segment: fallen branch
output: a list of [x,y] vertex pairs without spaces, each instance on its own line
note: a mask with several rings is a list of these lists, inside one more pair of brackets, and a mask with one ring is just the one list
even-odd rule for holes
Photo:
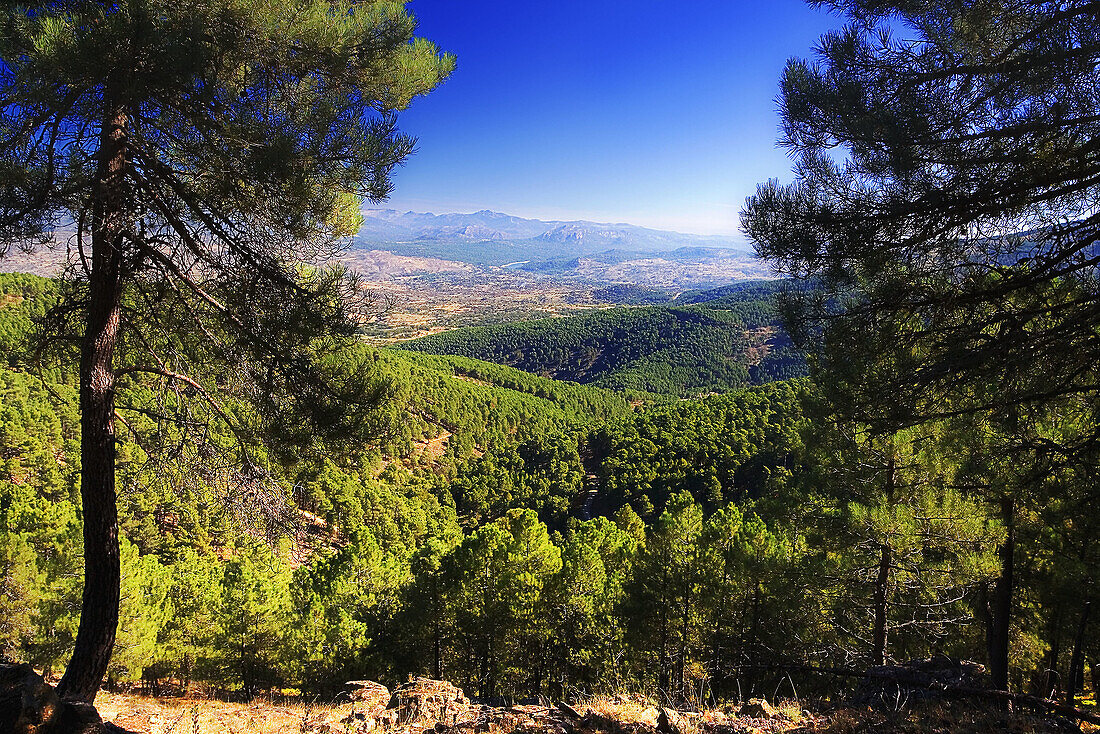
[[1077,720],[1100,725],[1100,715],[1082,710],[1053,700],[1031,695],[992,689],[954,686],[932,683],[912,675],[906,676],[903,669],[875,669],[863,671],[847,668],[826,668],[804,665],[761,665],[741,666],[745,668],[804,672],[845,677],[872,678],[890,681],[908,687],[934,691],[944,696],[963,698],[971,697],[1010,703],[1035,709]]
[[1017,694],[1002,690],[954,687],[930,688],[949,696],[982,698],[1045,710],[1046,712],[1077,720],[1100,725],[1100,715],[1089,712],[1045,698],[1023,694]]

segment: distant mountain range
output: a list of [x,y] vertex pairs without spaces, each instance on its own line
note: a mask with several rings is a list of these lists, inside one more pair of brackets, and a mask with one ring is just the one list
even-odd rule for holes
[[382,249],[402,255],[439,258],[482,265],[504,265],[532,259],[542,260],[581,257],[613,250],[632,253],[670,252],[684,247],[724,250],[749,255],[749,248],[733,237],[696,235],[651,229],[628,224],[609,224],[584,221],[546,221],[522,218],[487,210],[466,214],[435,214],[373,209],[364,211],[364,224],[356,238],[356,246],[367,249]]

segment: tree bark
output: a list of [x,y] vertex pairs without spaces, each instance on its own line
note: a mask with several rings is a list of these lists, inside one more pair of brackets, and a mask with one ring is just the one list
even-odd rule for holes
[[433,642],[433,652],[434,662],[433,669],[435,680],[443,680],[440,632],[438,620],[434,623]]
[[874,598],[874,626],[872,640],[872,646],[871,665],[885,665],[887,656],[887,623],[888,601],[888,587],[892,562],[892,551],[889,543],[882,543],[881,548],[881,553]]
[[991,600],[990,626],[988,633],[988,647],[990,670],[993,686],[998,689],[1008,691],[1008,671],[1010,632],[1014,577],[1014,503],[1011,497],[1006,496],[1001,498],[1000,505],[1001,518],[1005,526],[1006,536],[998,551],[1000,566],[1000,575],[995,583]]
[[120,327],[121,276],[123,239],[127,225],[127,205],[125,188],[128,116],[109,82],[105,98],[105,117],[101,132],[96,184],[92,204],[92,251],[86,329],[82,344],[80,371],[81,446],[81,490],[85,573],[80,622],[72,658],[57,689],[62,697],[93,703],[107,669],[118,624],[120,592],[120,565],[115,480],[116,449],[114,427],[115,376],[113,363]]
[[[887,657],[889,590],[890,577],[892,566],[892,549],[888,538],[881,545],[880,561],[874,590],[874,627],[872,636],[871,665],[885,665]],[[888,503],[892,505],[895,492],[895,463],[892,455],[886,469],[885,495]]]
[[1083,675],[1083,662],[1081,658],[1085,632],[1088,622],[1091,606],[1091,601],[1086,601],[1083,607],[1074,642],[1069,671],[1065,687],[1065,705],[1071,707],[1075,706],[1075,699],[1076,691]]
[[690,629],[690,614],[693,601],[690,580],[683,589],[683,601],[681,619],[681,632],[680,647],[677,665],[677,678],[675,682],[676,692],[680,700],[685,700],[687,691],[686,682],[686,660]]
[[667,693],[670,689],[672,677],[672,664],[668,651],[669,624],[668,619],[669,596],[668,589],[669,584],[665,568],[662,568],[661,585],[661,597],[659,601],[659,659],[658,690]]
[[1060,655],[1061,627],[1060,623],[1061,615],[1061,607],[1057,606],[1052,614],[1049,629],[1048,637],[1050,644],[1047,656],[1046,670],[1043,676],[1043,682],[1044,688],[1038,693],[1042,697],[1052,699],[1056,697],[1056,691],[1058,687],[1058,668]]

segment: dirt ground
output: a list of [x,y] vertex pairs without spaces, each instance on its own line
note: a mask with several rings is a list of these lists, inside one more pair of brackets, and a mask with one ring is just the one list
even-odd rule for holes
[[[322,705],[258,700],[248,704],[205,699],[159,698],[139,695],[102,692],[95,703],[104,719],[133,734],[363,734],[421,734],[432,731],[507,734],[514,731],[529,734],[540,729],[539,721],[547,721],[531,706],[519,706],[494,711],[500,716],[447,726],[423,720],[400,726],[366,725],[360,704],[347,703]],[[1018,712],[1011,714],[960,703],[919,705],[896,711],[823,706],[782,700],[775,705],[773,714],[763,719],[737,712],[737,707],[718,708],[700,713],[667,711],[674,732],[681,734],[1004,734],[1060,734],[1064,732],[1100,733],[1100,728],[1086,723],[1079,727],[1067,721]],[[661,734],[660,708],[637,696],[594,698],[575,707],[581,718],[566,730],[580,734]],[[563,734],[560,726],[546,725],[546,734]]]
[[277,734],[307,730],[317,723],[335,723],[347,716],[351,706],[324,706],[294,703],[290,704],[258,700],[247,704],[204,699],[160,698],[139,695],[101,692],[96,699],[96,706],[105,722],[110,721],[124,730],[136,734]]

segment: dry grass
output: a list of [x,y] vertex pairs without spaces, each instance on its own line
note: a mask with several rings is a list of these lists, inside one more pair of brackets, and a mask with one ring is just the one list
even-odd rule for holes
[[[813,721],[805,716],[802,706],[798,701],[785,700],[774,703],[777,716],[767,719],[757,719],[740,715],[738,705],[706,709],[699,712],[683,712],[666,709],[672,725],[682,734],[701,734],[718,731],[723,732],[745,731],[762,732],[778,732],[801,731],[804,726]],[[594,697],[578,708],[581,713],[591,713],[627,726],[634,725],[649,728],[657,728],[661,709],[660,703],[640,695],[623,695],[607,697]]]
[[[897,710],[845,708],[834,711],[806,731],[822,734],[1061,734],[1069,730],[1064,721],[1022,710],[1009,712],[997,706],[961,701],[928,701],[913,703]],[[1084,723],[1080,730],[1087,733],[1098,730]]]
[[581,714],[590,712],[607,719],[628,724],[639,724],[651,727],[656,727],[659,714],[659,709],[655,703],[642,695],[624,695],[608,697],[593,697],[577,708]]
[[326,723],[337,724],[350,712],[351,705],[331,706],[263,701],[248,703],[233,703],[214,700],[178,698],[160,698],[129,694],[116,694],[101,691],[96,700],[96,705],[104,720],[109,720],[125,730],[137,734],[277,734],[302,732],[310,724]]
[[[792,699],[775,702],[776,716],[756,719],[740,713],[740,708],[733,705],[692,713],[667,710],[673,726],[682,734],[774,734],[799,732],[805,734],[1020,734],[1055,734],[1064,730],[1055,720],[1021,711],[1013,713],[968,702],[918,702],[890,711],[879,708],[832,708],[828,706],[812,714],[803,710],[803,704]],[[163,698],[102,692],[95,702],[104,718],[135,734],[293,734],[348,731],[344,724],[352,710],[352,704],[320,705],[274,701],[258,701],[248,704],[189,698]],[[613,732],[620,734],[652,734],[657,727],[661,703],[638,694],[593,697],[575,706],[582,715],[592,714],[604,723],[590,721],[578,730],[581,734]],[[391,730],[397,734],[423,731],[428,724],[421,722],[416,727]],[[1100,727],[1083,724],[1082,732],[1100,734]],[[489,729],[503,734],[508,728]]]

